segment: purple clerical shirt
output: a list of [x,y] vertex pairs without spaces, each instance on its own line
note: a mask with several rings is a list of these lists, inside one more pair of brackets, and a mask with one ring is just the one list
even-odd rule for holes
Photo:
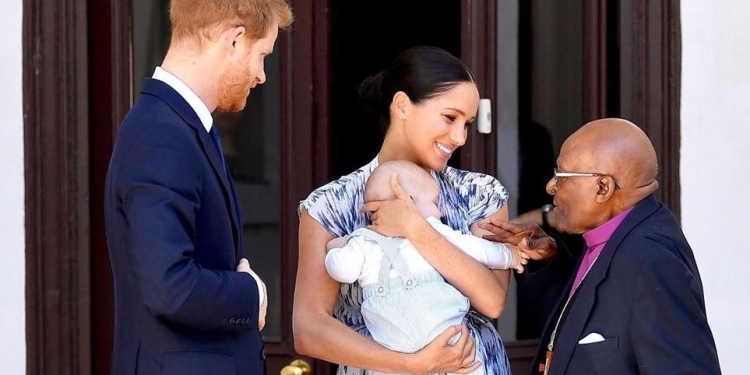
[[635,208],[633,206],[617,215],[598,227],[583,234],[587,247],[584,257],[577,272],[576,277],[570,292],[571,296],[576,291],[585,276],[614,232],[631,211]]

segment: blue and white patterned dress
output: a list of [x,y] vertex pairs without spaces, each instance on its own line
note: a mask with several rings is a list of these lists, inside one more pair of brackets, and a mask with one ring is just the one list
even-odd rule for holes
[[[508,192],[494,176],[447,167],[445,171],[432,173],[440,185],[440,198],[438,206],[447,225],[464,233],[470,233],[470,225],[495,213],[506,203]],[[311,217],[317,221],[334,237],[340,237],[367,225],[368,215],[359,211],[364,203],[364,191],[365,183],[379,162],[377,156],[372,162],[354,172],[315,190],[304,200],[300,202],[299,210],[306,209]],[[485,358],[484,373],[490,375],[510,375],[510,368],[504,345],[491,320],[472,309],[466,316],[470,333]],[[356,282],[352,284],[342,284],[334,312],[336,318],[366,337],[370,337],[361,314],[361,307],[363,299],[361,286]],[[369,371],[347,366],[339,366],[337,375],[364,375]]]

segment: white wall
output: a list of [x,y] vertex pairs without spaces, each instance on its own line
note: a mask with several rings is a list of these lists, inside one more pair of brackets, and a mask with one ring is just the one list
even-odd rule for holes
[[681,161],[681,200],[683,229],[694,250],[703,280],[709,320],[716,340],[723,374],[747,373],[747,351],[750,332],[750,279],[747,275],[750,264],[750,246],[747,241],[750,221],[750,122],[750,26],[750,2],[730,0],[686,0],[681,3],[682,25],[682,80],[681,123],[682,140]]
[[0,94],[0,175],[2,179],[0,186],[0,236],[3,258],[0,274],[0,362],[3,374],[15,375],[25,374],[26,365],[24,276],[25,272],[24,190],[23,139],[22,95],[22,0],[4,0],[0,16],[0,80],[2,87]]

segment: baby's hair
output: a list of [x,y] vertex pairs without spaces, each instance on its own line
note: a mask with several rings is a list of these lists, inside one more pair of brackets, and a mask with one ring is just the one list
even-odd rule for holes
[[390,183],[391,175],[397,172],[397,180],[400,186],[406,190],[411,185],[426,183],[434,183],[433,177],[424,169],[409,161],[403,160],[394,160],[382,163],[374,170],[366,182],[364,198],[366,202],[395,199]]

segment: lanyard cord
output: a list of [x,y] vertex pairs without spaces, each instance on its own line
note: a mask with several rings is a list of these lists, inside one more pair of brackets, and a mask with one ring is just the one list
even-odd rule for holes
[[547,348],[551,353],[553,350],[555,337],[563,316],[573,296],[577,290],[583,282],[597,260],[599,255],[594,259],[594,260],[589,266],[584,274],[578,284],[573,286],[573,291],[569,295],[561,311],[556,323],[553,331],[551,335],[549,343]]

